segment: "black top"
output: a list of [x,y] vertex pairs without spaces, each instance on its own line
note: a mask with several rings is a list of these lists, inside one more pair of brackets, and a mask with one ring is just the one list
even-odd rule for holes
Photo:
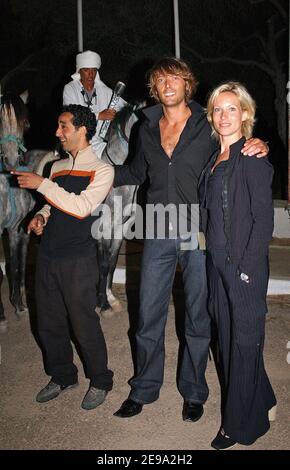
[[208,215],[207,236],[206,240],[208,249],[211,250],[223,248],[225,249],[227,241],[224,229],[223,204],[222,197],[222,179],[229,161],[222,161],[215,167],[214,172],[210,174],[208,181],[206,200],[206,207],[208,211]]
[[[163,114],[162,105],[158,104],[143,111],[146,118],[140,128],[137,146],[137,151],[130,165],[116,166],[114,186],[119,186],[131,184],[140,185],[149,177],[149,187],[147,193],[147,204],[160,204],[164,206],[170,205],[177,210],[177,215],[186,214],[188,225],[191,221],[192,215],[196,213],[196,206],[192,211],[191,204],[198,204],[198,181],[202,170],[217,147],[211,136],[211,130],[204,111],[200,105],[193,101],[189,105],[192,113],[187,122],[182,132],[179,140],[170,159],[162,148],[159,125],[159,121]],[[177,229],[178,235],[185,233],[184,228]],[[167,219],[167,229],[169,226],[169,219]],[[184,221],[180,220],[184,227]]]
[[[96,241],[92,236],[91,232],[93,223],[99,216],[89,216],[81,219],[63,211],[52,205],[48,221],[41,238],[40,249],[39,254],[50,258],[77,257],[91,257],[96,256]],[[90,182],[91,174],[87,175],[62,174],[61,173],[52,179],[56,183],[67,191],[79,195],[82,191],[86,189]]]
[[[222,202],[224,229],[227,241],[226,248],[228,256],[240,271],[252,276],[258,267],[260,262],[263,263],[268,254],[268,246],[272,236],[274,215],[271,186],[273,174],[273,169],[267,158],[258,158],[254,156],[244,156],[241,151],[245,141],[244,137],[231,145],[228,163],[225,168],[222,180]],[[217,157],[218,151],[212,158],[202,175],[199,188],[200,192],[202,223],[203,231],[207,234],[208,216],[208,210],[206,206],[206,201],[208,193],[208,184],[210,177],[210,171]]]

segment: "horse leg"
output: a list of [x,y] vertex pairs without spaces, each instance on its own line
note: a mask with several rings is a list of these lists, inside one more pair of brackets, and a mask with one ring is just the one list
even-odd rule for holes
[[1,291],[2,284],[3,280],[3,273],[0,265],[0,333],[2,333],[6,332],[8,327],[8,323],[4,313],[4,307],[2,302]]
[[23,232],[22,235],[21,247],[20,268],[20,288],[21,304],[23,308],[24,311],[28,309],[27,305],[26,290],[26,273],[27,263],[26,265],[29,241],[30,237],[27,233]]
[[120,248],[123,240],[115,239],[112,242],[111,251],[111,255],[109,265],[109,270],[107,278],[107,282],[106,291],[108,301],[111,307],[115,313],[119,313],[123,311],[123,307],[119,299],[118,299],[113,295],[112,290],[113,277],[115,270],[118,258]]
[[109,271],[109,267],[110,247],[111,241],[102,239],[97,241],[98,266],[99,272],[98,294],[97,297],[97,311],[107,318],[113,315],[113,312],[107,298],[106,288],[107,284],[107,280]]
[[23,302],[22,293],[25,289],[25,282],[24,278],[25,270],[25,260],[23,260],[23,254],[26,255],[27,245],[28,241],[27,236],[22,230],[19,231],[10,229],[12,230],[8,230],[9,234],[10,254],[10,269],[11,291],[10,300],[15,309],[16,316],[19,318],[27,311],[27,309]]

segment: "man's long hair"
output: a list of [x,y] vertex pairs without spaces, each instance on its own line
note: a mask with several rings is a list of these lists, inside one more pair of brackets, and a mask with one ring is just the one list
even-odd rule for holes
[[156,101],[160,101],[158,96],[157,89],[156,85],[158,77],[164,75],[175,75],[179,76],[184,79],[186,84],[185,95],[185,99],[187,103],[188,103],[196,91],[198,83],[189,65],[185,62],[181,60],[174,57],[165,57],[159,61],[153,66],[149,72],[149,79],[148,83],[149,93]]

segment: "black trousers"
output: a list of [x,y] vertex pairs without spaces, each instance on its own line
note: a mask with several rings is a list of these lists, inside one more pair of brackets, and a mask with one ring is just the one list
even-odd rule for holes
[[71,385],[77,381],[77,369],[73,362],[73,351],[70,338],[70,326],[73,330],[84,366],[86,377],[90,379],[92,386],[108,391],[112,389],[112,381],[113,373],[107,368],[107,349],[99,318],[95,311],[96,305],[97,264],[95,257],[50,259],[40,255],[37,263],[36,280],[37,321],[39,334],[43,349],[46,373],[51,376],[54,382],[63,385]]
[[225,431],[231,438],[244,445],[250,445],[259,437],[266,433],[269,428],[268,411],[277,403],[264,366],[263,355],[265,332],[266,298],[268,279],[268,258],[258,261],[256,271],[249,284],[242,282],[237,274],[237,268],[227,258],[225,250],[216,250],[208,254],[207,261],[209,288],[209,309],[217,329],[219,352],[217,364],[221,374],[223,396],[222,405],[222,425]]

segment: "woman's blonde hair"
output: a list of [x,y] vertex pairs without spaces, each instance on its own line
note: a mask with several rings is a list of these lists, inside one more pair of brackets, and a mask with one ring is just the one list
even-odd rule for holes
[[207,118],[211,125],[212,129],[212,135],[219,139],[219,134],[215,131],[212,118],[215,100],[221,93],[228,92],[234,93],[237,97],[240,103],[242,111],[246,111],[247,115],[246,119],[242,123],[242,133],[247,139],[251,137],[255,121],[256,104],[255,102],[245,87],[245,86],[238,82],[230,81],[221,84],[212,91],[209,97],[207,104]]
[[181,76],[179,77],[183,78],[186,84],[185,95],[185,99],[187,104],[196,91],[198,83],[195,77],[188,64],[181,60],[174,57],[165,57],[158,62],[153,66],[149,72],[149,78],[148,83],[149,93],[157,102],[159,99],[156,86],[158,77],[161,75],[165,75],[167,74]]

